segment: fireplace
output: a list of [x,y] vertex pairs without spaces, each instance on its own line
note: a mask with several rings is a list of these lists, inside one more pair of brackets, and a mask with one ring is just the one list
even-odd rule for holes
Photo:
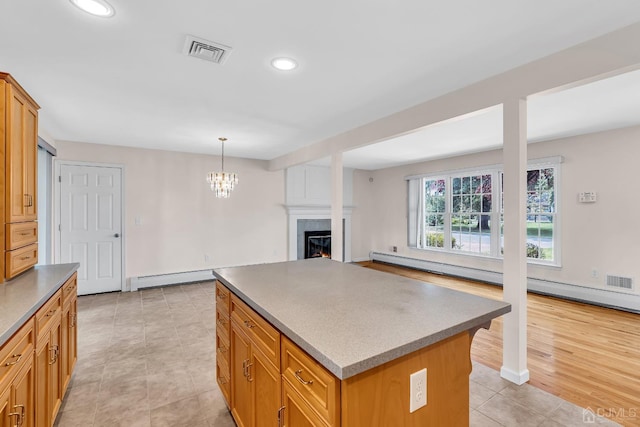
[[313,258],[320,257],[331,258],[331,230],[325,230],[323,231],[305,231],[304,236],[305,247],[304,258]]

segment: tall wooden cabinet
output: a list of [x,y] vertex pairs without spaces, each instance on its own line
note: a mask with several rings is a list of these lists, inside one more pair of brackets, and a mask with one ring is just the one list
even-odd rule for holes
[[0,214],[3,224],[0,237],[3,255],[1,264],[4,279],[9,279],[37,264],[37,155],[38,105],[18,83],[8,74],[0,72],[0,160],[4,165],[5,174],[0,174]]

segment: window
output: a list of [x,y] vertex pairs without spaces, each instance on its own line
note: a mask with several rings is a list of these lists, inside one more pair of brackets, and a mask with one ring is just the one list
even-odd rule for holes
[[452,177],[451,242],[452,249],[467,252],[487,255],[491,255],[491,232],[490,228],[492,213],[492,174],[487,174]]
[[424,199],[424,216],[425,220],[424,229],[424,236],[423,245],[426,247],[436,247],[441,248],[444,246],[445,236],[444,230],[445,222],[445,210],[446,204],[445,183],[445,179],[426,179],[424,183],[425,198]]
[[[484,170],[443,174],[436,176],[409,177],[409,246],[417,248],[500,258],[503,253],[503,195],[502,191],[503,175],[500,166]],[[527,207],[526,211],[527,235],[527,256],[531,261],[555,265],[559,264],[558,249],[558,238],[557,185],[560,160],[543,159],[531,165],[527,172]]]
[[[528,169],[527,174],[527,199],[526,203],[527,245],[527,257],[533,259],[545,262],[553,262],[556,258],[555,253],[555,243],[556,213],[556,167],[542,167],[544,168]],[[501,213],[504,210],[501,202]]]

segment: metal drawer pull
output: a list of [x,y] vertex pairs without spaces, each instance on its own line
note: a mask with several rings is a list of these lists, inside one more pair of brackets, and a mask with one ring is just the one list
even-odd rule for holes
[[245,319],[244,324],[247,328],[253,328],[255,327],[255,323],[254,325],[250,320],[246,320]]
[[14,354],[14,355],[10,357],[14,358],[18,358],[15,361],[11,362],[9,362],[5,363],[5,366],[9,366],[16,365],[21,360],[22,356],[22,354]]
[[247,377],[246,363],[247,365],[248,360],[243,360],[243,376]]
[[248,382],[252,382],[253,380],[253,378],[251,376],[250,367],[253,366],[253,363],[248,363],[246,364],[247,376],[246,374]]
[[20,409],[20,412],[13,412],[8,414],[8,417],[17,416],[16,424],[14,424],[14,427],[20,427],[23,425],[25,417],[25,409],[24,405],[20,404],[13,407],[15,409]]
[[313,380],[311,379],[308,381],[303,380],[300,375],[303,371],[301,369],[296,371],[295,371],[294,375],[296,379],[300,382],[305,385],[309,385],[313,384]]
[[58,360],[59,349],[58,345],[54,345],[48,350],[53,352],[53,354],[52,358],[49,362],[50,366],[51,365],[55,364]]
[[282,412],[285,408],[285,406],[281,406],[278,411],[277,415],[278,423],[278,427],[281,427],[282,423]]
[[32,233],[27,232],[23,232],[18,234],[21,236],[27,236],[31,234]]
[[28,260],[32,257],[29,256],[24,256],[19,259],[22,261]]

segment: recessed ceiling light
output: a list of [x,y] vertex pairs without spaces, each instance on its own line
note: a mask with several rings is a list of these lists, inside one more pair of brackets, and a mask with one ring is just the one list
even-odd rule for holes
[[104,17],[110,17],[114,15],[115,11],[113,7],[108,3],[104,0],[70,0],[74,5],[85,12],[95,16]]
[[283,71],[289,71],[295,69],[298,65],[296,61],[290,58],[282,57],[278,57],[280,58],[276,58],[271,61],[272,66],[277,69]]

